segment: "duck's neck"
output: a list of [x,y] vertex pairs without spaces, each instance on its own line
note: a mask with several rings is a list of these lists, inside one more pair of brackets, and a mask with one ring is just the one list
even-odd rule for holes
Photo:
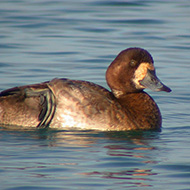
[[120,103],[126,111],[128,115],[129,113],[133,121],[132,121],[136,127],[136,129],[149,130],[151,130],[160,129],[162,120],[160,111],[156,103],[155,102],[147,93],[143,92],[139,92],[137,93],[131,93],[124,95],[118,99]]

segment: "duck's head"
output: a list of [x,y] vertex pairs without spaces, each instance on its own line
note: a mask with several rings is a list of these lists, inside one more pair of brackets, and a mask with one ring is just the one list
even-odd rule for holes
[[125,94],[135,92],[139,92],[145,89],[146,88],[148,88],[154,91],[163,91],[170,92],[171,90],[170,88],[166,86],[157,78],[155,70],[153,63],[154,63],[153,59],[149,52],[143,49],[139,48],[129,48],[127,49],[122,51],[109,66],[106,73],[106,79],[109,86],[116,97],[118,97]]

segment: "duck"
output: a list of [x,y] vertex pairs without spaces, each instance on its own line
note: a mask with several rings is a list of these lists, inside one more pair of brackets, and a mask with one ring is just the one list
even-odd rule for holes
[[137,47],[131,47],[120,52],[108,67],[106,73],[106,80],[111,91],[97,84],[91,82],[80,80],[72,80],[65,78],[55,78],[49,81],[36,84],[14,87],[0,92],[0,126],[19,126],[27,128],[35,127],[36,128],[59,128],[63,129],[70,128],[93,130],[110,131],[149,130],[160,130],[162,126],[162,117],[158,106],[153,99],[144,89],[148,88],[153,91],[160,91],[171,92],[171,89],[161,82],[156,75],[153,58],[147,50]]

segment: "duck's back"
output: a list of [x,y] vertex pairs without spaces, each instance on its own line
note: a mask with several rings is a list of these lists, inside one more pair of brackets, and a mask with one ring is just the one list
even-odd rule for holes
[[32,85],[12,88],[1,92],[0,95],[0,124],[11,125],[16,125],[26,127],[35,127],[39,124],[43,114],[45,113],[45,107],[46,107],[45,103],[47,102],[45,98],[45,92],[49,91],[47,84],[48,83],[42,83],[38,84]]
[[120,104],[111,92],[100,86],[90,82],[65,79],[53,79],[52,81],[38,84],[13,88],[2,92],[0,95],[0,124],[18,125],[28,127],[73,127],[90,129],[111,130],[124,130],[123,128],[129,125],[129,120],[127,115]]

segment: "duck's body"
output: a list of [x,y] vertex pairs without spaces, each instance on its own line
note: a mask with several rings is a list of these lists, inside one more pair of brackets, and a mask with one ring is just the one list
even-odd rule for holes
[[[27,127],[48,127],[57,128],[74,127],[84,129],[113,130],[135,130],[139,129],[144,130],[148,130],[159,129],[161,126],[161,115],[158,107],[152,98],[142,90],[147,86],[143,86],[139,81],[143,81],[146,85],[150,79],[146,76],[150,77],[148,70],[154,71],[153,62],[152,58],[147,51],[139,48],[131,48],[121,52],[108,68],[106,75],[106,77],[108,84],[112,90],[111,92],[100,86],[90,82],[65,79],[54,79],[50,81],[38,84],[18,87],[6,90],[0,93],[0,124],[9,125],[17,125]],[[157,90],[171,91],[165,86],[157,80],[161,86]],[[136,62],[132,63],[131,60]]]

